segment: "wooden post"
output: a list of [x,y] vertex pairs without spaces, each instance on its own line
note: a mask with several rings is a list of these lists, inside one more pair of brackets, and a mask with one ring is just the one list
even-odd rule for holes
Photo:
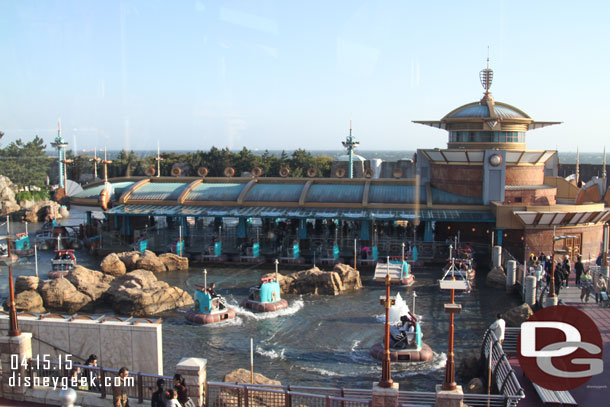
[[357,240],[358,239],[354,238],[354,268],[356,271],[357,267]]
[[[447,357],[445,377],[445,381],[442,386],[443,390],[455,390],[457,386],[455,380],[454,353],[454,312],[450,312],[449,340],[448,354]],[[451,305],[455,305],[455,290],[451,288]]]

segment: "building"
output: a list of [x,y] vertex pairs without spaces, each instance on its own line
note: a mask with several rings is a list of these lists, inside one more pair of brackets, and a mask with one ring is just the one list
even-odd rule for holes
[[[560,123],[535,121],[520,109],[505,103],[495,102],[489,91],[493,72],[488,68],[480,72],[485,93],[481,100],[458,107],[437,121],[415,121],[418,123],[446,130],[449,137],[446,149],[422,149],[417,152],[414,177],[403,178],[408,171],[402,171],[393,178],[377,178],[367,174],[362,164],[355,172],[355,178],[317,178],[313,172],[311,178],[262,177],[232,178],[180,177],[135,177],[110,180],[114,188],[112,207],[105,214],[112,220],[107,227],[129,239],[139,230],[150,224],[150,216],[165,216],[182,225],[188,234],[185,218],[214,218],[215,229],[227,218],[237,218],[236,224],[219,231],[225,234],[232,233],[234,247],[268,235],[281,222],[285,231],[280,237],[286,241],[268,246],[271,252],[285,249],[292,241],[302,242],[303,253],[323,253],[335,242],[342,241],[346,250],[353,250],[349,243],[357,238],[361,246],[378,245],[381,253],[397,255],[404,240],[442,241],[459,233],[463,241],[491,243],[501,244],[519,258],[527,253],[551,252],[554,233],[575,236],[561,243],[567,252],[596,258],[601,250],[604,222],[610,218],[610,211],[601,203],[576,204],[577,187],[557,175],[558,167],[556,150],[535,151],[526,149],[526,133],[531,130]],[[93,183],[71,198],[73,205],[96,206],[104,183]],[[257,218],[261,220],[263,229],[253,227]],[[211,243],[220,236],[207,235]]]

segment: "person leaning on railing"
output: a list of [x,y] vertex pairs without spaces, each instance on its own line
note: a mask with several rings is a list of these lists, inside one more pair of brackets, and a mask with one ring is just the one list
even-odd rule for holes
[[86,372],[89,390],[93,390],[100,391],[100,379],[98,371],[95,369],[98,365],[98,359],[95,354],[91,354],[85,362],[85,366],[92,367],[86,369]]

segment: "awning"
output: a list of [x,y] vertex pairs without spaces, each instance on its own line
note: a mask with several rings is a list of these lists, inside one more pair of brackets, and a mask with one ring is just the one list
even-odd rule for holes
[[155,216],[234,217],[283,218],[316,219],[375,220],[411,220],[417,218],[424,221],[483,222],[495,222],[495,216],[488,211],[448,210],[425,209],[418,212],[410,209],[351,209],[329,208],[316,208],[306,207],[302,208],[254,207],[189,206],[180,205],[121,204],[105,212],[109,215]]
[[549,211],[545,212],[525,211],[514,211],[513,213],[527,226],[535,226],[539,225],[550,226],[563,226],[602,222],[610,218],[610,210],[604,210],[598,211],[592,210],[594,211],[571,212],[565,211]]

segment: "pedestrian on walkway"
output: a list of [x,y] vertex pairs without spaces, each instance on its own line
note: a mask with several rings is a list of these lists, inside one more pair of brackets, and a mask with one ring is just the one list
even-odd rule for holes
[[580,278],[582,274],[584,271],[584,266],[582,262],[582,257],[583,256],[579,255],[577,257],[577,261],[574,268],[575,269],[576,281],[576,285],[579,286],[580,284]]
[[582,275],[581,276],[581,294],[580,296],[581,302],[586,302],[588,303],[592,287],[592,278],[590,274],[590,270],[588,270]]
[[504,340],[506,323],[504,319],[502,318],[500,313],[497,314],[497,319],[491,324],[489,328],[495,335],[499,342],[500,346],[502,346]]

